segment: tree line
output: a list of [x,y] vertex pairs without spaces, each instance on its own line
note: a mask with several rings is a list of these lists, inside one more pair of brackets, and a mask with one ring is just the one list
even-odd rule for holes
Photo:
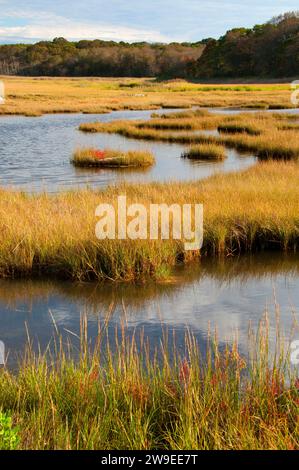
[[0,75],[53,76],[65,76],[150,77],[201,79],[239,77],[283,77],[299,75],[299,12],[291,12],[274,18],[266,24],[257,25],[252,28],[237,28],[229,31],[219,39],[207,39],[194,43],[151,44],[144,42],[131,44],[122,42],[96,40],[68,41],[63,38],[56,38],[52,41],[41,41],[35,44],[0,45]]
[[122,42],[120,43],[97,40],[90,41],[84,40],[77,42],[70,42],[63,38],[56,38],[52,41],[42,41],[35,44],[26,45],[22,44],[0,46],[0,74],[39,76],[94,76],[123,77],[127,76],[136,77],[166,77],[185,76],[188,64],[197,61],[204,49],[202,42],[191,44],[187,43],[158,44],[138,43],[130,44]]

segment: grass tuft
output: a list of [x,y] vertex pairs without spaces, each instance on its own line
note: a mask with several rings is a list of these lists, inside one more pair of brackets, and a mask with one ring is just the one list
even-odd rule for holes
[[186,152],[185,151],[182,155],[183,158],[193,159],[206,160],[224,160],[226,157],[226,148],[223,146],[212,144],[199,144],[191,146]]
[[82,167],[100,167],[115,168],[138,167],[147,167],[152,165],[155,163],[155,159],[151,152],[145,151],[131,151],[125,152],[117,150],[106,149],[102,151],[92,148],[83,148],[75,151],[71,161],[75,166]]

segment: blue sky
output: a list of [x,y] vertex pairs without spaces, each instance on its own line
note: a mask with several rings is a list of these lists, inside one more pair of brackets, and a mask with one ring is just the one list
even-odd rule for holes
[[131,41],[138,41],[142,40],[167,42],[176,40],[181,41],[195,41],[207,37],[218,37],[233,27],[248,26],[263,22],[280,13],[298,9],[298,0],[253,0],[249,1],[233,0],[83,0],[0,0],[0,43],[19,41],[32,42],[42,39],[52,39],[59,36],[74,40],[81,39],[92,39],[96,38]]

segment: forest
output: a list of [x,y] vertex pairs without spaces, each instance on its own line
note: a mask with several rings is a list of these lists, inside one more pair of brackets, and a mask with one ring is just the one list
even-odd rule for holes
[[185,76],[188,64],[197,62],[204,49],[204,44],[200,43],[192,44],[159,44],[137,43],[131,44],[122,42],[118,43],[99,40],[71,42],[63,38],[56,38],[52,41],[42,41],[32,45],[17,44],[0,46],[0,74],[7,75],[48,76],[94,76],[117,77],[180,77]]
[[193,43],[152,44],[144,42],[140,43],[131,43],[96,40],[84,40],[72,42],[62,38],[56,38],[52,41],[43,41],[33,44],[0,45],[0,75],[46,76],[63,76],[148,77],[202,79],[240,77],[291,77],[299,74],[299,12],[291,12],[277,17],[262,25],[257,25],[250,29],[246,28],[234,28],[217,40],[210,38]]
[[292,77],[299,74],[299,12],[292,12],[274,18],[266,24],[258,25],[251,29],[241,28],[231,30],[218,40],[210,40],[200,58],[195,64],[190,63],[187,67],[189,76],[195,78],[238,77]]

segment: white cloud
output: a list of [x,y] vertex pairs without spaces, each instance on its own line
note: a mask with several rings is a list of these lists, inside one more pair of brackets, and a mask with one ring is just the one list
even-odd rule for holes
[[84,2],[80,0],[25,0],[0,0],[0,42],[11,42],[15,41],[33,42],[39,39],[50,39],[56,36],[63,36],[69,39],[92,39],[97,38],[132,41],[146,40],[156,42],[161,42],[189,40],[198,40],[204,37],[212,36],[216,38],[225,33],[228,29],[241,26],[250,27],[257,23],[261,23],[284,11],[298,9],[298,0],[253,0],[246,2],[239,0],[142,0],[130,0],[126,2],[122,0],[88,0]]
[[128,27],[97,23],[87,22],[82,22],[71,20],[45,12],[41,12],[35,13],[27,11],[7,11],[4,16],[16,19],[27,20],[27,24],[23,25],[9,26],[0,26],[0,36],[2,36],[2,41],[6,39],[18,39],[23,40],[52,39],[55,37],[63,37],[70,40],[89,39],[120,40],[124,40],[129,42],[140,41],[167,42],[171,39],[155,30],[139,29]]

